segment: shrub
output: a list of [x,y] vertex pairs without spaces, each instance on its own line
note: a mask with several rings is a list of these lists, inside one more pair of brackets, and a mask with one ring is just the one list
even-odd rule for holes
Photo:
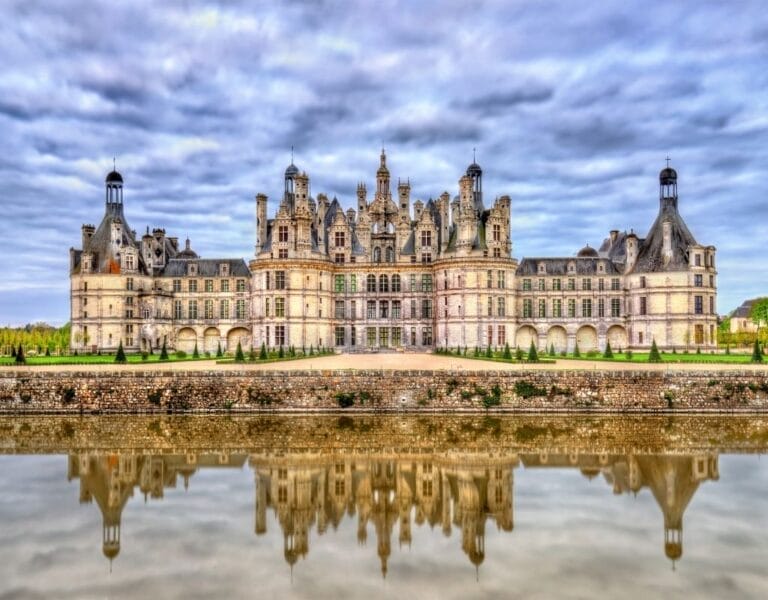
[[517,347],[516,350],[515,356],[516,360],[520,361],[523,360],[524,356],[524,353],[521,348]]
[[266,360],[268,357],[266,347],[264,342],[262,342],[259,354],[259,360]]
[[[751,362],[756,363],[763,363],[763,357],[760,346],[759,341],[756,339],[754,343],[753,351],[751,359]],[[21,346],[20,349],[21,352]]]
[[193,359],[198,359],[200,355],[199,354],[197,342],[195,342],[195,344],[192,356]]
[[255,362],[256,358],[256,353],[252,345],[249,351],[248,360],[251,362]]
[[730,349],[730,347],[728,343],[726,346],[725,353],[726,355],[730,355],[731,354]]
[[539,396],[547,396],[547,388],[539,388],[527,381],[523,380],[515,382],[515,394],[523,398],[527,398]]
[[334,395],[338,404],[342,408],[347,408],[354,405],[355,396],[355,392],[339,392]]
[[165,338],[161,349],[160,359],[161,361],[165,361],[169,359],[169,357],[168,353]]
[[633,357],[633,353],[632,350],[628,349],[627,349],[625,353],[625,356],[627,360],[631,361]]
[[506,343],[505,346],[503,354],[503,358],[506,360],[511,360],[512,357],[509,345],[510,344]]
[[45,354],[46,357],[50,357],[51,356],[50,352],[50,348],[46,347]]
[[220,341],[217,344],[216,357],[218,358],[222,358],[223,356],[223,354]]
[[149,357],[149,356],[148,352],[144,351],[141,353],[141,357],[142,361],[147,361]]
[[26,359],[25,357],[23,348],[21,344],[19,344],[18,349],[15,354],[15,363],[18,364],[26,364]]
[[237,348],[236,350],[235,357],[235,361],[238,362],[244,362],[245,360],[240,340],[238,340]]
[[613,358],[613,353],[611,348],[610,341],[608,341],[604,352],[603,355],[604,358],[609,358],[607,359]]
[[555,356],[556,354],[556,353],[553,342],[552,344],[551,342],[549,350],[549,355],[551,356]]
[[492,358],[492,351],[490,345],[491,344],[489,344],[486,349],[485,353],[485,357],[488,358]]
[[309,354],[309,356],[313,356],[314,354],[314,350],[313,345],[310,345]]
[[180,359],[184,359],[187,358],[187,354],[185,351],[181,350],[177,350],[175,353],[176,358]]
[[649,355],[648,362],[654,363],[658,363],[662,362],[661,356],[654,338],[652,342],[652,346]]
[[278,356],[278,358],[284,358],[284,351],[282,343],[279,347]]
[[696,353],[697,355],[701,355],[701,348],[699,347],[697,347]]
[[123,349],[122,340],[120,341],[114,362],[119,364],[123,364],[127,363],[127,358]]
[[15,346],[12,346],[11,349],[11,357],[14,358],[16,357],[16,350]]
[[573,353],[573,357],[575,358],[579,358],[581,356],[578,344],[578,342],[576,342]]
[[600,354],[598,350],[593,349],[586,351],[586,357],[590,358],[594,358],[598,356]]
[[531,342],[527,358],[529,362],[538,362],[539,358],[538,357],[538,353],[535,345],[533,341],[531,341]]

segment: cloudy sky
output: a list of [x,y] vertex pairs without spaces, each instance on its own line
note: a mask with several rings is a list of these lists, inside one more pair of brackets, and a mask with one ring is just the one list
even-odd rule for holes
[[60,323],[68,320],[68,247],[79,245],[81,223],[98,223],[103,213],[103,181],[114,156],[125,179],[126,214],[132,229],[164,226],[170,235],[188,236],[200,255],[249,257],[253,253],[255,192],[277,198],[293,144],[298,166],[310,174],[313,193],[325,192],[352,207],[356,182],[373,182],[381,145],[386,146],[393,177],[410,177],[414,197],[424,199],[455,191],[475,147],[484,172],[486,196],[512,195],[514,256],[571,255],[587,242],[596,246],[613,227],[646,233],[658,208],[658,174],[668,154],[679,173],[680,209],[699,242],[718,246],[719,312],[729,311],[747,297],[767,292],[768,264],[760,258],[765,244],[768,182],[768,16],[764,2],[537,1],[459,2],[227,2],[220,5],[194,2],[6,1],[0,4],[0,324],[43,320]]

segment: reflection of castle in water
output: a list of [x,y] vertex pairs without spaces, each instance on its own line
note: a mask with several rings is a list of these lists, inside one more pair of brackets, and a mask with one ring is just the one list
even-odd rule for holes
[[718,462],[716,453],[655,455],[569,454],[484,454],[458,451],[440,455],[422,454],[285,454],[274,456],[218,453],[149,455],[86,453],[69,456],[69,478],[80,478],[80,502],[96,501],[103,515],[103,552],[111,561],[120,551],[120,521],[123,508],[137,486],[146,498],[162,499],[164,488],[174,488],[181,477],[186,489],[190,478],[198,468],[229,467],[241,468],[248,460],[256,475],[255,530],[257,535],[266,533],[268,508],[273,510],[283,532],[285,560],[292,565],[309,552],[309,536],[314,527],[321,536],[330,525],[335,529],[345,516],[357,516],[359,544],[366,543],[370,524],[374,532],[383,575],[386,570],[396,523],[399,545],[411,543],[411,525],[439,525],[447,537],[454,528],[460,530],[462,549],[476,566],[484,560],[485,526],[490,519],[502,531],[513,530],[513,470],[522,463],[527,468],[577,468],[590,479],[601,474],[617,494],[636,492],[647,486],[664,514],[665,554],[674,561],[682,556],[682,516],[701,481],[718,479]]

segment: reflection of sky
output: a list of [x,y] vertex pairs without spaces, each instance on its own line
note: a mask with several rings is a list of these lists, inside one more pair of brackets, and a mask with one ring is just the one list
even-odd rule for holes
[[491,522],[486,526],[486,556],[477,581],[475,570],[462,551],[459,530],[446,539],[439,527],[413,526],[412,546],[398,548],[395,530],[386,581],[381,578],[374,531],[369,525],[367,545],[357,545],[356,518],[344,518],[335,532],[331,527],[323,536],[311,533],[309,555],[294,566],[293,579],[283,557],[283,537],[270,509],[267,535],[254,535],[254,477],[252,469],[199,470],[191,479],[189,489],[166,489],[164,499],[145,502],[139,492],[127,502],[122,519],[122,550],[109,574],[109,563],[101,554],[101,515],[96,504],[78,505],[78,480],[67,483],[65,456],[0,457],[0,598],[49,598],[160,597],[167,598],[264,597],[328,598],[359,597],[465,598],[474,596],[535,598],[564,597],[768,597],[768,580],[764,577],[768,538],[761,524],[768,522],[768,467],[760,456],[719,456],[720,480],[702,483],[684,514],[684,555],[673,570],[663,551],[663,516],[647,488],[637,495],[613,496],[611,488],[600,476],[589,481],[575,469],[514,469],[514,530],[510,533],[499,532]]

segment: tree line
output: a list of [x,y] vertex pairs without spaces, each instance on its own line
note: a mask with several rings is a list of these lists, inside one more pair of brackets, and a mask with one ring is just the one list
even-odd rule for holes
[[13,349],[23,348],[26,354],[34,353],[41,354],[61,354],[68,353],[70,345],[70,333],[71,329],[70,322],[58,328],[43,322],[39,322],[17,327],[0,327],[0,355],[10,355]]

